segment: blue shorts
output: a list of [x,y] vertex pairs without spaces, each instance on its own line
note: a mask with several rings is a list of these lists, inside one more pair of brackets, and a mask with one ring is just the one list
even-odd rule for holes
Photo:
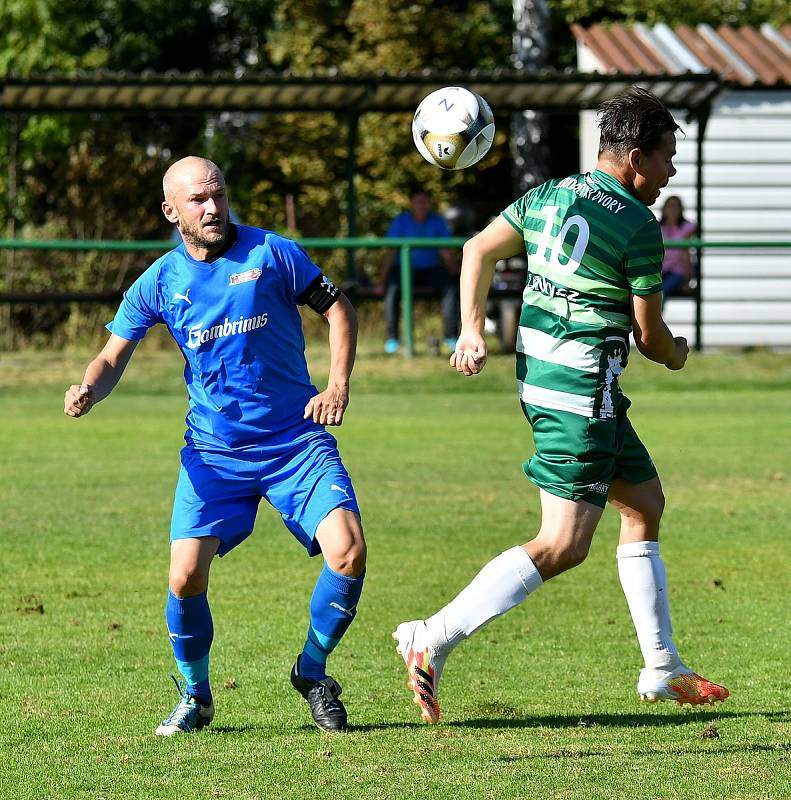
[[351,481],[341,461],[334,437],[322,430],[312,436],[295,443],[294,447],[275,454],[251,451],[223,452],[200,450],[189,444],[181,450],[181,468],[175,494],[170,536],[170,540],[213,536],[221,539],[218,555],[222,556],[241,542],[252,532],[260,499],[265,498],[281,515],[286,526],[313,557],[321,551],[315,537],[316,530],[323,519],[335,508],[344,508],[359,514],[359,508]]

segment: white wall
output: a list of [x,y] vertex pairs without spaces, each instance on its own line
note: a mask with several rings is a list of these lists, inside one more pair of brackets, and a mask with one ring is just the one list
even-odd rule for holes
[[[703,151],[703,238],[724,241],[751,240],[759,241],[791,240],[791,92],[752,90],[726,93],[717,100],[706,130]],[[703,344],[709,346],[744,345],[791,347],[791,250],[744,250],[707,250],[703,256]],[[684,124],[681,112],[677,115],[687,136],[679,137],[675,162],[678,172],[656,204],[657,214],[669,193],[680,196],[690,216],[695,216],[695,195],[697,124]],[[692,335],[693,303],[671,298],[666,305],[666,318],[680,335]]]

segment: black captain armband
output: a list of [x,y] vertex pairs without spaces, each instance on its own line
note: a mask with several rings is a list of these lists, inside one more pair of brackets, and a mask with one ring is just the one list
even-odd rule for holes
[[334,284],[327,276],[319,274],[297,298],[297,303],[308,305],[311,309],[320,314],[324,314],[335,302],[341,294],[341,289]]

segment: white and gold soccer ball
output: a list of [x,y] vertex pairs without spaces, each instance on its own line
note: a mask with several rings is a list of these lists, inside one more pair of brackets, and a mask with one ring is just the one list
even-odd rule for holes
[[466,168],[480,161],[490,149],[495,133],[493,114],[486,100],[476,93],[462,87],[453,86],[439,89],[426,96],[418,106],[412,124],[413,139],[418,150],[429,163],[447,170],[458,170]]

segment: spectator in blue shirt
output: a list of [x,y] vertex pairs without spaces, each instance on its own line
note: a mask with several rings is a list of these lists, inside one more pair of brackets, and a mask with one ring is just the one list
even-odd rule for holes
[[[411,260],[413,287],[426,287],[439,290],[441,297],[441,308],[443,323],[443,337],[449,350],[454,350],[459,331],[458,265],[453,251],[447,249],[429,248],[419,248],[411,250]],[[450,237],[451,233],[443,217],[431,210],[431,199],[425,190],[417,189],[410,195],[410,210],[401,213],[390,223],[386,237],[411,237],[434,238]],[[386,250],[379,290],[384,294],[384,311],[387,329],[385,347],[386,353],[396,353],[399,348],[400,276],[400,258],[398,249]]]

